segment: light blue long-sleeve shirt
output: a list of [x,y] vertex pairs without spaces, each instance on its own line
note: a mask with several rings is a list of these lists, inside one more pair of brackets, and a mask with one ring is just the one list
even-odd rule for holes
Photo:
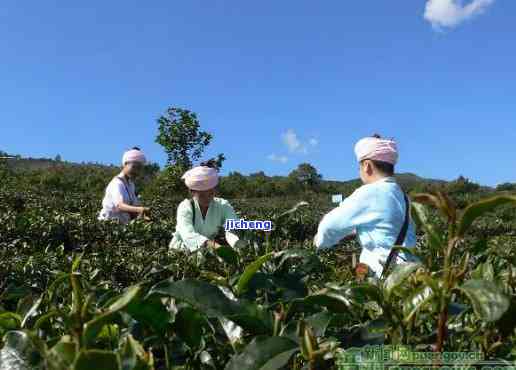
[[[359,262],[366,263],[379,278],[383,268],[380,262],[385,263],[390,251],[397,239],[405,219],[405,202],[403,192],[393,177],[387,177],[373,183],[364,185],[356,190],[337,207],[324,216],[319,225],[317,234],[314,241],[317,248],[322,249],[332,247],[344,237],[351,234],[356,230],[357,235],[362,246],[362,251]],[[415,225],[410,219],[403,246],[410,248],[416,245]],[[412,256],[400,252],[400,256],[407,260],[417,260]],[[402,261],[399,257],[397,261]]]

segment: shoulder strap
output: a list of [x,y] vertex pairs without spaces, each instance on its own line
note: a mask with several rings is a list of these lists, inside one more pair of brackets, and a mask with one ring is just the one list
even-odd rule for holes
[[190,199],[190,202],[192,210],[192,225],[195,226],[195,207],[196,209],[194,199]]
[[405,208],[405,217],[403,225],[397,239],[395,243],[395,245],[401,245],[405,239],[408,228],[409,221],[410,205],[408,197],[404,192]]
[[[403,193],[405,202],[405,217],[404,222],[394,245],[397,246],[401,245],[405,239],[407,233],[409,222],[410,209],[410,205],[408,197],[405,193]],[[384,277],[392,262],[397,256],[398,252],[391,249],[382,273],[382,277]]]
[[116,176],[116,178],[120,180],[124,186],[125,189],[128,195],[129,199],[130,205],[132,205],[136,202],[135,201],[132,196],[128,185],[125,180],[121,177],[120,176]]

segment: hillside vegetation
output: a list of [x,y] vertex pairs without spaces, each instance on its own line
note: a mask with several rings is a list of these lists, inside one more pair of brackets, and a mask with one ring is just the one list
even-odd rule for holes
[[[153,209],[152,221],[136,220],[125,226],[96,220],[105,185],[119,169],[97,165],[74,165],[49,161],[45,168],[15,167],[4,162],[0,164],[0,336],[0,369],[116,369],[335,369],[345,359],[366,367],[367,359],[349,355],[365,345],[398,345],[398,350],[474,352],[503,364],[516,365],[516,196],[480,186],[462,178],[452,182],[426,180],[410,174],[398,177],[414,200],[413,215],[418,225],[418,244],[415,252],[422,261],[396,269],[383,281],[355,281],[354,268],[361,249],[356,240],[343,241],[335,250],[317,253],[311,243],[321,217],[333,207],[329,195],[334,192],[351,193],[359,182],[328,182],[299,170],[286,177],[268,177],[261,173],[245,177],[234,173],[222,179],[220,193],[231,200],[242,218],[274,220],[273,232],[243,232],[247,246],[235,251],[228,247],[191,256],[167,249],[175,227],[175,209],[187,191],[166,180],[166,173],[151,165],[139,181],[142,201]],[[434,191],[424,196],[420,191]],[[512,190],[510,183],[503,190]]]

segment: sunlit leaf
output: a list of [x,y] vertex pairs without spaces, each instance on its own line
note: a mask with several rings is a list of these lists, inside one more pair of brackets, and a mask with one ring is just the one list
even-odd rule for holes
[[493,266],[490,262],[486,262],[478,265],[471,273],[471,277],[474,279],[485,280],[494,281],[494,271]]
[[20,331],[9,331],[4,338],[5,345],[0,351],[0,370],[30,370],[39,366],[41,362],[41,356],[37,351],[27,333]]
[[441,197],[437,194],[423,193],[417,193],[415,194],[411,194],[411,199],[415,202],[431,206],[439,210],[444,217],[450,220],[451,212],[448,208],[449,204]]
[[262,266],[265,263],[274,257],[276,253],[269,253],[262,256],[246,267],[239,279],[235,289],[236,293],[239,295],[246,289],[249,282],[256,273]]
[[174,281],[170,279],[161,282],[152,287],[147,296],[155,294],[173,297],[186,302],[196,309],[203,313],[209,317],[218,317],[232,314],[232,303],[217,286],[201,281],[193,279],[187,279],[179,281]]
[[257,333],[265,333],[269,331],[272,325],[270,312],[259,306],[253,302],[228,298],[222,291],[223,287],[218,287],[205,282],[192,279],[186,279],[180,281],[166,280],[157,284],[150,290],[149,294],[158,294],[173,297],[179,300],[186,302],[206,316],[219,318],[224,317],[231,320],[245,329]]
[[392,272],[389,274],[383,284],[383,288],[385,293],[386,298],[389,299],[392,294],[405,280],[407,278],[419,268],[422,265],[419,263],[410,262],[396,265]]
[[234,344],[239,341],[242,340],[243,332],[242,328],[236,324],[232,321],[222,317],[223,318],[219,318],[220,323],[226,335],[232,344]]
[[25,315],[20,326],[25,327],[28,320],[37,315],[39,307],[40,306],[43,299],[43,296],[40,296],[34,303],[30,309]]
[[418,288],[406,298],[403,302],[403,310],[404,320],[406,323],[412,320],[413,316],[421,310],[425,308],[432,300],[435,296],[434,292],[431,287],[427,286],[423,286]]
[[310,206],[309,205],[309,203],[305,201],[300,201],[302,202],[297,203],[294,207],[287,211],[277,216],[276,221],[278,221],[286,216],[287,216],[296,212],[302,207]]

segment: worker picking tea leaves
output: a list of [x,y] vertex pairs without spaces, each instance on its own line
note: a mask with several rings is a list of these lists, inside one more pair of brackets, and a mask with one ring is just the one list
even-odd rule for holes
[[377,135],[359,140],[355,146],[355,152],[359,166],[360,177],[363,183],[361,187],[357,189],[337,207],[324,216],[319,225],[314,241],[316,248],[321,249],[333,247],[343,238],[356,233],[362,248],[360,263],[357,267],[357,274],[379,278],[394,264],[415,259],[411,254],[402,252],[398,253],[393,251],[393,246],[415,247],[416,243],[415,225],[410,216],[410,205],[408,197],[396,182],[394,175],[394,168],[398,160],[398,149],[395,141],[383,138]]
[[106,189],[104,198],[102,204],[102,209],[99,215],[99,220],[117,220],[123,224],[128,224],[131,220],[149,213],[150,209],[141,205],[136,193],[135,185],[133,181],[142,170],[146,162],[145,154],[139,148],[136,147],[124,153],[122,161],[123,166],[121,173],[112,179]]
[[217,249],[221,244],[228,244],[232,247],[240,245],[239,238],[235,233],[223,230],[226,220],[237,219],[237,215],[230,203],[226,200],[215,196],[219,178],[217,168],[210,163],[206,163],[188,170],[182,177],[190,191],[191,199],[185,199],[178,205],[176,230],[169,248],[191,252],[199,251],[205,248]]

